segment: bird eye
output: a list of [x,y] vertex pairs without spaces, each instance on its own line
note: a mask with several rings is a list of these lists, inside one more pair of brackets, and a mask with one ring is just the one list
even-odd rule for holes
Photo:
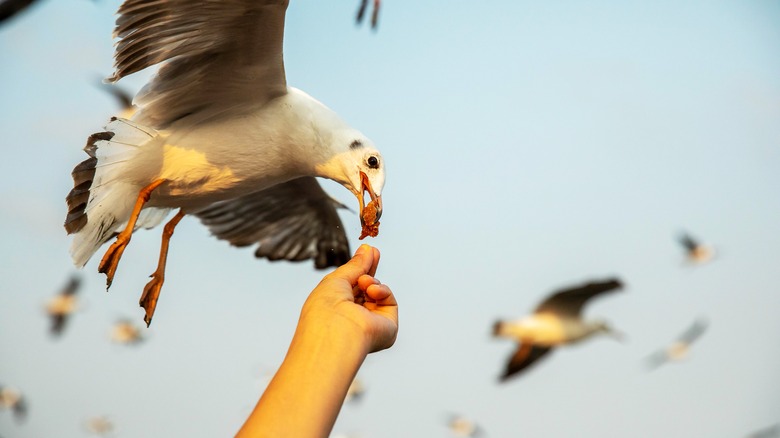
[[368,166],[375,169],[378,168],[379,163],[378,159],[374,156],[370,156],[367,160]]

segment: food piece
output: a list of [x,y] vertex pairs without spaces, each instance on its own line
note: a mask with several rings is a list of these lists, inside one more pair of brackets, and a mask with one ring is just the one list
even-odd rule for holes
[[361,215],[361,220],[362,230],[359,241],[368,236],[375,237],[378,235],[380,222],[378,221],[377,212],[378,211],[377,207],[378,203],[377,199],[374,199],[365,206]]

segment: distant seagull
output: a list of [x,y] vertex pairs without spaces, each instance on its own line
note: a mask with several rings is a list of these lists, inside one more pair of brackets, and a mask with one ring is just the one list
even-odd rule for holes
[[650,370],[655,369],[664,364],[670,361],[680,361],[686,358],[689,353],[691,345],[706,331],[708,324],[707,319],[699,318],[674,342],[667,347],[654,353],[647,358],[647,365]]
[[[330,178],[348,189],[358,200],[363,237],[377,235],[382,208],[381,195],[385,180],[384,160],[370,139],[341,120],[335,112],[302,91],[287,86],[282,51],[287,0],[244,0],[209,2],[127,0],[119,7],[116,29],[115,73],[108,79],[111,83],[141,70],[162,63],[156,75],[133,100],[139,108],[131,120],[113,117],[104,130],[89,137],[85,151],[90,157],[73,169],[74,187],[67,197],[66,232],[75,235],[71,252],[75,264],[82,267],[103,244],[117,236],[99,264],[98,271],[106,274],[109,288],[122,255],[135,229],[157,227],[173,208],[179,211],[164,227],[158,265],[140,299],[147,325],[151,323],[164,279],[169,242],[177,224],[187,213],[201,218],[215,235],[237,246],[258,245],[257,256],[296,261],[313,259],[318,269],[344,264],[350,257],[349,244],[334,201],[322,189],[315,177]],[[365,192],[372,199],[365,205]]]
[[36,0],[2,0],[0,3],[0,23],[4,22],[18,13],[23,10],[30,6]]
[[[373,0],[373,10],[371,18],[371,25],[372,29],[376,30],[378,23],[378,17],[381,4],[381,0]],[[361,2],[357,13],[356,20],[356,24],[361,24],[368,6],[369,0],[361,0]]]
[[750,434],[745,438],[776,438],[780,437],[780,424],[774,424],[774,425],[755,431]]
[[606,322],[600,320],[586,321],[582,319],[581,310],[588,300],[604,293],[615,291],[622,288],[622,284],[617,278],[601,282],[593,282],[580,286],[555,292],[540,304],[531,316],[515,321],[497,321],[494,325],[494,336],[510,338],[519,341],[519,347],[508,363],[505,372],[501,377],[502,381],[522,371],[544,356],[554,347],[579,342],[601,332],[620,339],[621,335],[613,330]]
[[101,81],[97,85],[104,91],[112,96],[118,104],[121,110],[117,116],[118,118],[131,119],[137,110],[132,101],[133,99],[132,95],[120,87],[114,84],[108,84]]
[[685,249],[686,253],[686,259],[690,264],[699,265],[709,262],[715,257],[716,253],[714,247],[703,244],[695,239],[690,235],[686,233],[681,233],[678,238],[678,240]]
[[139,327],[129,320],[125,319],[120,319],[113,325],[111,332],[111,340],[117,344],[131,345],[138,344],[144,340]]
[[102,437],[108,437],[113,433],[115,428],[113,423],[108,417],[104,416],[98,416],[87,419],[84,424],[85,429],[91,434],[96,435]]
[[484,436],[484,432],[480,426],[474,421],[462,415],[456,414],[449,414],[447,422],[447,426],[453,436],[464,438],[475,438]]
[[359,402],[362,398],[365,393],[366,388],[363,382],[360,378],[356,377],[352,382],[348,388],[345,398],[344,402]]
[[27,412],[27,405],[25,400],[21,393],[16,389],[5,386],[0,386],[0,409],[6,410],[7,409],[12,411],[17,421],[22,421],[26,418]]
[[73,275],[61,291],[54,297],[50,299],[46,306],[46,310],[51,320],[51,324],[50,333],[56,336],[61,335],[64,329],[66,323],[71,314],[76,310],[76,304],[77,300],[76,295],[81,285],[81,280],[79,276]]

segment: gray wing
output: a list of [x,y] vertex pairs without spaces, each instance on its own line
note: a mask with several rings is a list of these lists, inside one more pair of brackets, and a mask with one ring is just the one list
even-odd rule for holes
[[115,51],[115,73],[108,81],[114,81],[153,65],[166,61],[152,80],[138,95],[135,102],[143,109],[138,120],[157,128],[164,128],[176,121],[187,118],[193,123],[230,114],[248,112],[273,98],[287,93],[282,53],[284,21],[288,0],[226,0],[205,2],[188,0],[126,0],[119,9],[114,36],[120,38]]
[[708,320],[700,318],[694,322],[692,326],[685,331],[679,338],[678,341],[689,345],[698,339],[706,330],[708,326]]
[[336,208],[344,206],[328,196],[313,177],[302,177],[236,199],[221,201],[195,213],[214,235],[238,247],[260,244],[254,255],[274,260],[300,261],[313,258],[316,269],[324,269],[331,266],[340,266],[350,259],[349,244]]
[[517,350],[510,359],[503,374],[500,378],[501,381],[504,381],[510,377],[519,373],[527,368],[549,353],[552,347],[546,347],[538,346],[528,343],[523,343],[519,345]]
[[602,282],[593,282],[580,286],[559,291],[554,293],[542,302],[535,311],[535,313],[541,313],[546,312],[569,316],[578,317],[582,308],[588,300],[598,295],[605,293],[619,290],[623,285],[619,279],[610,279]]

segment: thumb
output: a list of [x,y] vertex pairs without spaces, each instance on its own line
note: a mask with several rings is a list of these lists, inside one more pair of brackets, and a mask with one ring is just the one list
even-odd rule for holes
[[330,279],[339,279],[348,282],[351,287],[357,284],[358,278],[362,275],[369,273],[374,263],[374,249],[370,246],[363,243],[357,250],[354,256],[346,263],[335,270],[327,276]]

